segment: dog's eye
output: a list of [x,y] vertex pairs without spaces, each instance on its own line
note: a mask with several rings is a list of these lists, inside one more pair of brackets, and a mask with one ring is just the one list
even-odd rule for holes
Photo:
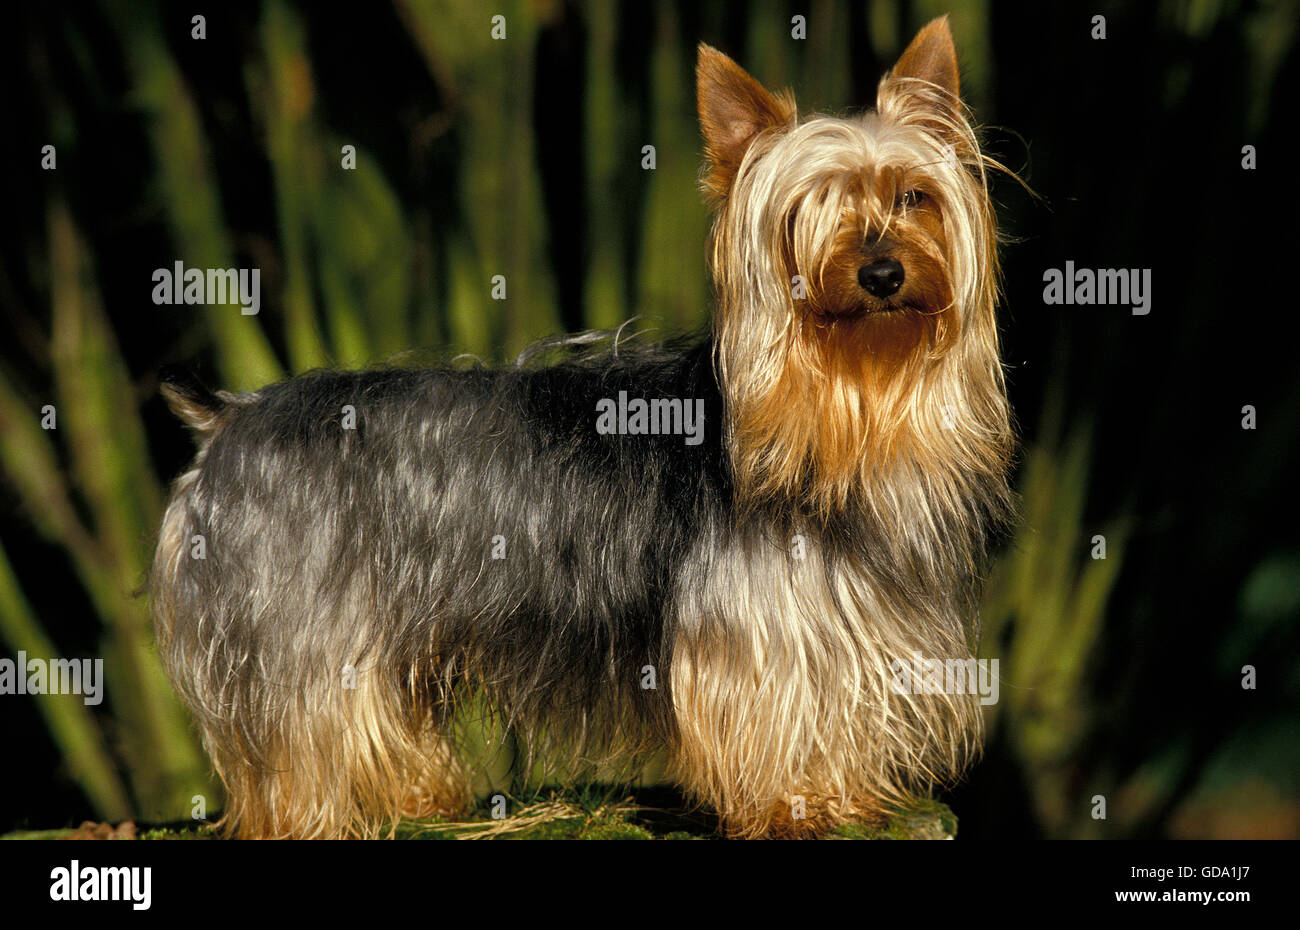
[[916,189],[909,189],[898,194],[895,205],[906,208],[911,208],[917,206],[926,199],[926,195],[923,191]]

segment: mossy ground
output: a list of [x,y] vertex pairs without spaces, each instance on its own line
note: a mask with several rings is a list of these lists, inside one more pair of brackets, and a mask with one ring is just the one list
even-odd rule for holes
[[[715,819],[706,813],[685,809],[671,793],[652,789],[631,795],[595,787],[545,793],[507,801],[506,818],[495,819],[488,801],[458,820],[402,821],[393,832],[396,839],[418,840],[498,839],[503,840],[704,840],[721,838]],[[951,839],[957,832],[957,818],[947,806],[937,801],[923,800],[893,813],[883,825],[845,824],[824,838],[828,839],[859,840]],[[140,840],[191,840],[216,838],[210,826],[181,823],[139,827],[137,835]],[[57,830],[18,831],[3,835],[0,839],[71,839],[78,831],[70,828]]]

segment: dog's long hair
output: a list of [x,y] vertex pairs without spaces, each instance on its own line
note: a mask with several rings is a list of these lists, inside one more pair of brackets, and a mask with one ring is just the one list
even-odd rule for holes
[[[450,720],[460,699],[481,696],[538,752],[584,763],[667,748],[673,778],[740,836],[804,833],[881,811],[958,774],[978,749],[981,713],[973,695],[900,693],[889,686],[899,662],[971,658],[986,539],[1011,511],[1005,474],[1013,446],[993,318],[998,264],[984,158],[958,98],[955,57],[945,21],[924,29],[881,85],[875,113],[799,120],[790,96],[770,94],[721,53],[701,47],[698,96],[709,161],[704,187],[717,210],[710,255],[719,298],[711,333],[695,345],[558,347],[554,364],[313,374],[245,395],[215,394],[180,376],[163,387],[171,406],[201,437],[195,466],[177,481],[163,524],[150,587],[163,663],[194,717],[228,795],[224,826],[243,836],[372,836],[398,817],[454,810],[467,802],[467,768],[451,738]],[[601,435],[594,427],[598,402],[621,395],[704,401],[706,432],[698,446],[675,435]],[[858,285],[862,264],[885,257],[907,274],[897,293],[878,299]]]

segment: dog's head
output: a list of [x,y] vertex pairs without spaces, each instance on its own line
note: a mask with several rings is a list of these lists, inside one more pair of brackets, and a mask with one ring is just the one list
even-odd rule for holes
[[[721,367],[733,400],[732,418],[742,445],[762,448],[767,476],[787,484],[810,476],[842,497],[868,457],[888,457],[907,424],[914,430],[946,428],[937,407],[918,400],[938,383],[937,369],[946,364],[968,366],[967,377],[1001,393],[995,318],[996,233],[985,175],[989,166],[960,100],[957,58],[946,17],[926,25],[879,84],[875,110],[847,117],[816,115],[800,118],[790,92],[771,93],[724,54],[702,44],[697,69],[699,111],[707,158],[702,188],[717,211],[712,234],[711,263],[719,298],[716,326]],[[959,386],[948,385],[949,418],[969,407]],[[800,410],[805,426],[792,419],[790,410]]]

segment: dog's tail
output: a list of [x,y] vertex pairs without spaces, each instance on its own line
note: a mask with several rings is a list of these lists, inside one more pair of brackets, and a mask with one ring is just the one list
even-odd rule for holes
[[174,366],[167,366],[159,372],[160,391],[169,407],[197,436],[200,441],[206,440],[219,431],[226,421],[226,415],[233,405],[231,396],[224,392],[212,392],[187,370]]

